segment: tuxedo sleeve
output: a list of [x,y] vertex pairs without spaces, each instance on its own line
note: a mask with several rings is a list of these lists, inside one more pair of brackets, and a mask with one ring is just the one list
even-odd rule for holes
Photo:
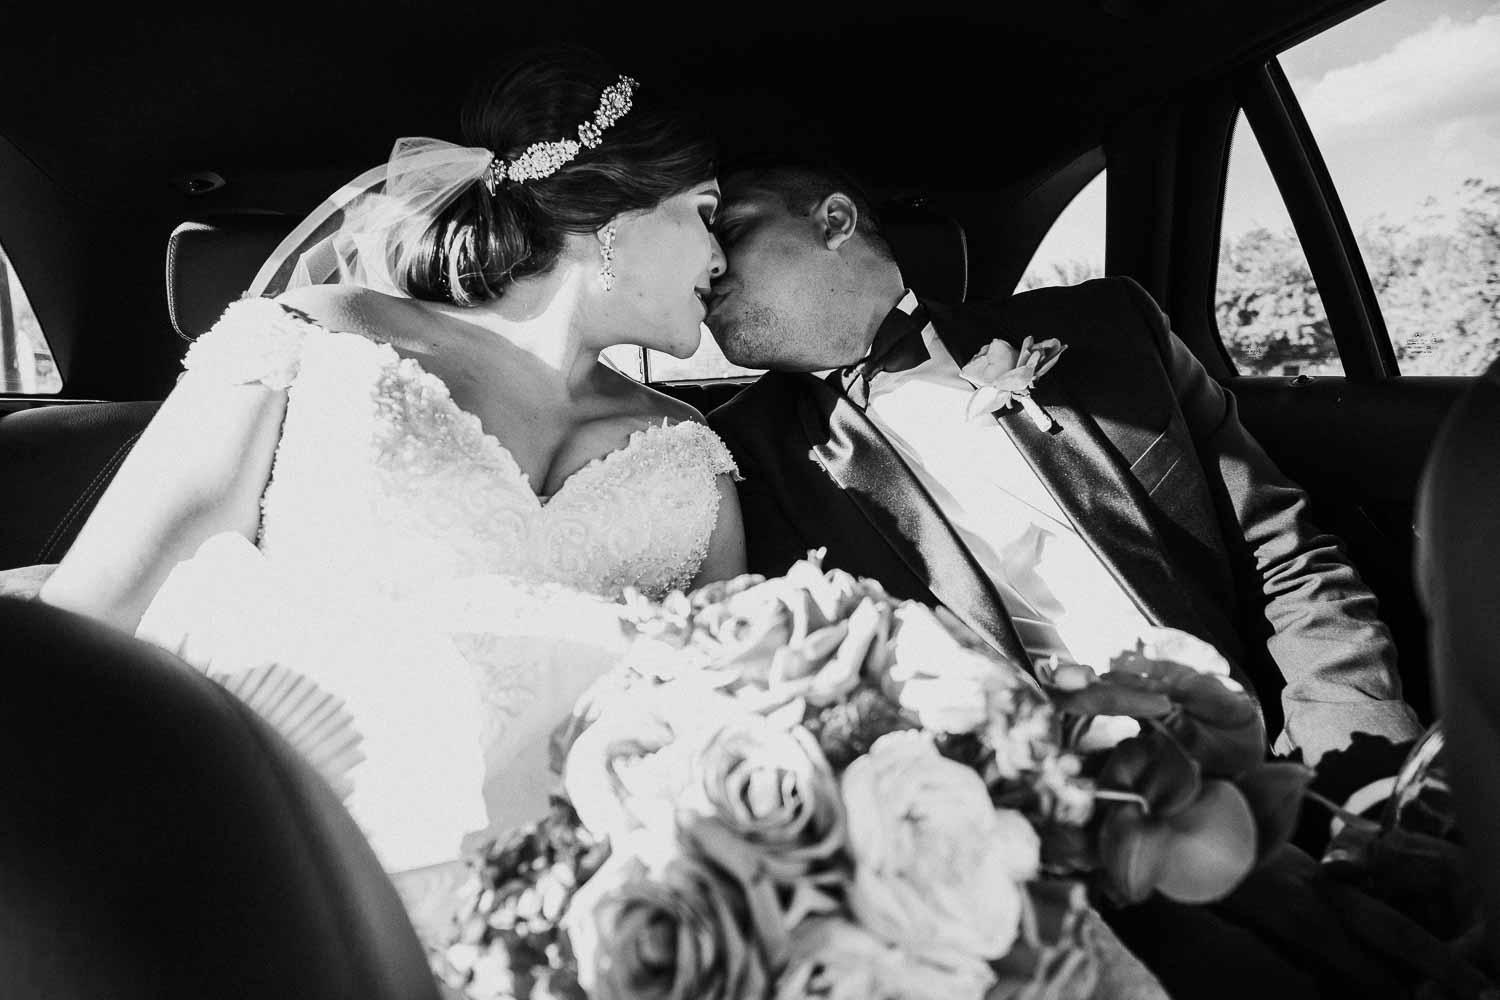
[[815,543],[807,539],[787,511],[781,494],[786,490],[780,477],[783,466],[774,452],[779,436],[768,432],[765,410],[746,400],[736,400],[717,409],[707,416],[709,426],[719,434],[731,451],[742,477],[737,486],[745,538],[747,570],[770,577],[783,575],[797,559],[805,558]]
[[1317,529],[1309,518],[1307,494],[1281,472],[1239,421],[1234,397],[1216,382],[1169,327],[1165,315],[1144,290],[1129,281],[1130,294],[1156,338],[1177,399],[1217,503],[1230,547],[1244,553],[1258,578],[1264,618],[1269,628],[1266,647],[1286,681],[1281,697],[1286,726],[1274,745],[1279,754],[1301,749],[1303,760],[1316,766],[1328,752],[1347,750],[1358,732],[1400,743],[1418,736],[1422,730],[1414,711],[1402,699],[1394,642],[1378,614],[1376,599],[1348,560],[1338,539]]
[[746,555],[748,571],[771,577],[784,574],[796,560],[806,558],[810,550],[817,547],[801,535],[771,492],[741,482],[739,495],[746,531]]

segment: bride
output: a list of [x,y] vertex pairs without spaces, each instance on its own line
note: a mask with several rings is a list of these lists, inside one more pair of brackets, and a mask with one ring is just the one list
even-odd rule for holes
[[359,177],[319,207],[269,259],[249,291],[186,354],[183,374],[39,598],[97,617],[172,649],[262,710],[330,779],[392,873],[454,859],[464,834],[540,816],[548,789],[547,732],[619,654],[618,600],[627,587],[654,597],[744,570],[733,459],[695,410],[602,364],[601,349],[629,343],[688,358],[697,347],[709,284],[726,265],[711,229],[719,201],[711,148],[632,79],[609,72],[593,54],[571,49],[534,52],[475,90],[462,115],[465,147],[428,139],[400,139],[387,163]]

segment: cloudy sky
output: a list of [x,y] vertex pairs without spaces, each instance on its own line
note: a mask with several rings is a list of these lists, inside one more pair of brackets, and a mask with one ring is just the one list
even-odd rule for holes
[[[1500,0],[1388,0],[1282,54],[1280,60],[1296,92],[1354,227],[1382,213],[1395,222],[1413,216],[1428,196],[1446,201],[1466,177],[1480,177],[1500,184]],[[1275,187],[1246,131],[1237,137],[1225,209],[1225,234],[1231,236],[1260,224],[1279,229],[1290,225]],[[1103,183],[1095,182],[1078,197],[1038,253],[1038,260],[1085,256],[1102,262]]]

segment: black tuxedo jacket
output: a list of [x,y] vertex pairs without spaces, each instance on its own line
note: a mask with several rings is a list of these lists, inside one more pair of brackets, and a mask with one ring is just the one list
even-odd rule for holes
[[[1308,521],[1306,495],[1280,472],[1238,421],[1234,402],[1171,332],[1163,314],[1143,289],[1127,278],[1113,278],[1022,293],[1002,302],[949,307],[926,302],[936,332],[960,365],[992,339],[1059,338],[1069,347],[1055,367],[1037,382],[1032,395],[1057,424],[1044,433],[1016,406],[999,413],[997,419],[1092,549],[1151,622],[1183,629],[1216,644],[1260,697],[1279,752],[1299,747],[1310,764],[1362,731],[1401,742],[1420,732],[1412,710],[1401,701],[1394,647],[1370,593],[1333,539]],[[804,374],[769,373],[711,414],[708,423],[728,442],[744,478],[740,489],[750,570],[776,576],[813,548],[827,548],[824,565],[875,578],[896,596],[945,605],[996,648],[1026,662],[995,588],[899,455],[835,381]]]

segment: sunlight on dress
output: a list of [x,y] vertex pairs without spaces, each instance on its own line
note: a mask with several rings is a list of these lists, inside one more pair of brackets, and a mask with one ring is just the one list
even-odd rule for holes
[[578,470],[550,499],[539,498],[507,449],[452,401],[445,384],[386,345],[326,329],[269,300],[243,300],[190,349],[184,365],[235,384],[259,381],[289,391],[287,412],[264,505],[259,545],[233,534],[216,535],[173,571],[143,618],[137,633],[218,677],[232,676],[273,663],[296,671],[345,704],[364,759],[352,768],[347,805],[390,872],[454,859],[464,835],[491,826],[505,827],[542,811],[554,779],[547,766],[547,737],[585,688],[618,660],[623,648],[616,601],[627,585],[656,598],[688,584],[705,556],[719,507],[715,477],[735,470],[724,444],[701,423],[665,423],[634,433],[624,447]]

